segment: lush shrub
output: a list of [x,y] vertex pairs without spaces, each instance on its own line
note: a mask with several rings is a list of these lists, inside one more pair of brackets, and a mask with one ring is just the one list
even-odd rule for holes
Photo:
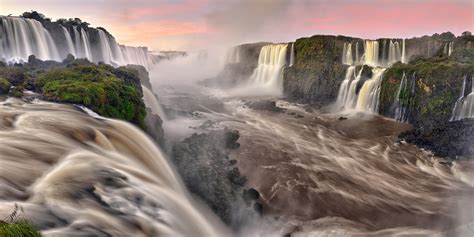
[[29,222],[24,220],[19,220],[21,221],[17,221],[10,223],[0,221],[0,237],[37,237],[41,236],[40,232],[30,223]]
[[46,100],[84,105],[103,116],[121,119],[129,121],[145,129],[144,118],[146,113],[142,98],[143,97],[139,80],[134,73],[128,71],[124,68],[115,69],[106,65],[83,65],[66,68],[53,69],[39,74],[35,83],[37,88],[40,88]]
[[9,92],[11,85],[11,83],[7,80],[1,77],[0,78],[0,94],[7,94]]

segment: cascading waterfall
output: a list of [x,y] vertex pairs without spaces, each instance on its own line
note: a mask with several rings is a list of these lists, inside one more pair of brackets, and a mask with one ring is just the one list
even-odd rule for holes
[[374,40],[366,40],[365,43],[365,47],[364,60],[364,64],[367,65],[374,67],[379,66],[380,62],[379,61],[379,42]]
[[231,48],[229,52],[227,54],[227,58],[226,63],[229,64],[240,63],[241,61],[241,51],[240,53],[241,48],[238,46]]
[[16,17],[1,17],[0,34],[0,60],[2,57],[5,61],[12,62],[27,62],[30,55],[34,55],[38,58],[44,60],[60,60],[57,48],[49,33],[41,24],[41,23],[35,20]]
[[[62,29],[66,40],[67,47],[67,52],[71,54],[76,57],[76,49],[75,47],[72,39],[71,36],[67,30],[64,26],[61,26]],[[65,54],[64,57],[66,56]]]
[[407,63],[406,52],[405,43],[405,39],[403,39],[402,42],[402,47],[401,58],[401,62],[405,64]]
[[[468,118],[474,118],[474,85],[473,78],[472,76],[468,77],[464,77],[464,78],[460,96],[457,100],[453,109],[451,120],[452,121],[460,120]],[[470,89],[467,83],[470,82],[471,86]]]
[[387,68],[374,68],[372,71],[372,76],[370,80],[365,81],[362,87],[359,92],[357,101],[356,105],[356,109],[369,112],[377,112],[379,103],[380,87],[382,81],[382,77],[384,72]]
[[416,77],[414,73],[413,75],[409,82],[408,81],[406,75],[404,71],[400,84],[400,85],[397,91],[397,95],[396,99],[394,103],[395,111],[395,118],[397,121],[406,122],[408,121],[408,113],[411,108],[412,98],[415,94],[416,82]]
[[[359,47],[357,41],[355,45],[355,59],[353,56],[353,43],[344,43],[342,58],[342,63],[349,66],[346,72],[345,77],[339,89],[338,96],[335,104],[337,109],[353,109],[371,112],[378,112],[380,88],[382,80],[382,76],[387,67],[394,63],[399,61],[406,62],[405,43],[403,39],[401,48],[399,41],[390,40],[387,45],[387,40],[384,40],[380,49],[379,42],[375,40],[365,40],[364,45],[364,54],[359,57]],[[372,67],[372,78],[366,80],[358,92],[357,89],[360,82],[363,69],[363,66],[356,75],[356,65],[367,65]]]
[[283,68],[286,64],[286,59],[288,44],[274,44],[270,45],[267,45],[262,48],[259,55],[258,66],[254,71],[250,78],[250,83],[255,86],[262,86],[263,88],[271,90],[279,93],[283,93]]
[[448,56],[452,56],[451,55],[453,51],[453,46],[454,42],[446,42],[443,49],[443,53]]
[[153,114],[159,115],[160,118],[164,121],[166,121],[166,116],[163,109],[155,95],[150,89],[144,86],[142,86],[143,93],[144,97],[143,97],[145,104],[146,107],[150,108]]
[[25,103],[18,100],[10,99],[0,104],[0,178],[2,182],[0,192],[0,201],[2,205],[0,216],[8,216],[16,204],[22,208],[19,218],[29,220],[39,228],[44,236],[222,236],[226,234],[219,233],[192,204],[184,187],[159,148],[139,129],[126,122],[104,118],[96,119],[72,106],[43,102]]
[[291,66],[289,67],[293,66],[295,58],[295,54],[294,49],[295,51],[294,47],[294,43],[292,43],[291,46],[290,62],[289,66]]
[[103,30],[99,29],[98,28],[99,41],[101,49],[102,49],[101,53],[101,61],[108,64],[112,64],[113,55],[111,45],[110,47],[109,39]]
[[92,57],[92,56],[89,39],[88,35],[84,30],[82,27],[80,31],[81,33],[81,34],[84,52],[85,58],[86,58],[91,61],[94,61]]
[[351,65],[353,64],[352,51],[352,43],[344,43],[343,50],[343,52],[342,63],[346,65]]
[[[83,27],[77,26],[66,27],[60,24],[60,27],[65,39],[53,39],[49,31],[37,20],[19,17],[1,17],[0,26],[0,59],[9,62],[26,62],[29,56],[33,55],[42,60],[50,60],[61,61],[67,54],[71,54],[78,58],[86,58],[90,61],[95,63],[102,62],[116,66],[131,64],[141,65],[148,69],[153,63],[152,57],[148,52],[147,48],[143,47],[134,47],[119,45],[112,36],[106,33],[101,28],[97,29],[99,39],[94,42],[89,38],[89,33]],[[64,43],[59,44],[54,41],[64,40]],[[63,46],[58,49],[55,45]]]

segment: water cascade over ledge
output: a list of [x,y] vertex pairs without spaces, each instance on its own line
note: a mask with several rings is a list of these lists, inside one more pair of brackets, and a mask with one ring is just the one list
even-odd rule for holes
[[41,229],[43,236],[223,236],[216,233],[210,224],[191,203],[185,190],[167,160],[162,153],[146,135],[137,128],[125,122],[103,118],[94,118],[72,106],[44,102],[26,103],[16,100],[10,99],[0,104],[0,179],[6,181],[1,183],[0,198],[2,205],[0,216],[8,216],[16,203],[23,209],[19,217],[28,219]]
[[[401,40],[402,47],[397,40],[384,40],[381,48],[378,40],[364,40],[364,53],[360,57],[359,46],[359,42],[355,42],[355,50],[352,43],[344,43],[342,55],[342,63],[349,66],[346,71],[346,75],[339,89],[337,100],[335,104],[337,110],[355,109],[356,110],[376,113],[378,112],[380,89],[384,71],[391,65],[399,61],[406,63],[405,40]],[[362,78],[362,72],[364,69],[364,65],[371,67],[372,72],[372,76],[360,85]],[[360,65],[360,69],[356,68]]]
[[[451,121],[461,120],[467,118],[474,118],[474,87],[473,78],[472,76],[466,77],[468,76],[464,77],[464,78],[460,96],[457,100],[453,109],[453,111]],[[467,86],[469,82],[471,86]]]
[[[61,29],[59,37],[52,38],[51,33],[37,20],[20,17],[0,17],[0,60],[8,62],[27,62],[29,56],[33,55],[42,60],[49,60],[60,61],[70,54],[78,58],[86,58],[90,61],[95,63],[102,62],[116,66],[120,66],[130,64],[141,65],[148,69],[153,63],[153,59],[146,47],[134,47],[119,45],[111,35],[99,28],[93,31],[86,30],[80,26],[67,26],[59,25]],[[93,38],[89,33],[97,31]]]
[[286,59],[288,44],[270,44],[262,47],[259,56],[258,65],[251,76],[249,81],[253,85],[257,87],[280,94],[283,92],[283,69],[286,64]]

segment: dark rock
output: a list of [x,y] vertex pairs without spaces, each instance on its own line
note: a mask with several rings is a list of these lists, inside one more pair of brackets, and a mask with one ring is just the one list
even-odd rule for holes
[[263,214],[263,205],[259,203],[254,203],[254,206],[253,207],[256,212],[261,215]]
[[243,199],[247,205],[251,205],[249,204],[253,201],[257,201],[259,199],[260,195],[260,193],[256,190],[252,188],[251,188],[247,190],[244,190],[242,195]]
[[257,110],[269,111],[276,112],[282,112],[282,109],[276,106],[276,101],[270,100],[260,100],[256,101],[249,101],[245,103],[248,107]]
[[230,149],[235,149],[238,145],[237,141],[239,137],[238,131],[225,129],[212,131],[204,134],[194,134],[180,142],[173,145],[171,153],[171,158],[188,189],[197,196],[204,200],[218,216],[220,216],[224,222],[230,224],[235,222],[235,216],[232,211],[238,208],[241,192],[246,180],[240,173],[237,167],[232,164],[228,157]]
[[457,156],[474,157],[474,148],[473,144],[474,138],[474,120],[470,119],[471,120],[465,119],[467,120],[439,123],[441,122],[428,126],[418,127],[409,131],[400,134],[400,138],[404,139],[408,142],[432,151],[437,156],[457,158]]
[[342,116],[337,119],[339,120],[347,120],[349,118],[345,117]]

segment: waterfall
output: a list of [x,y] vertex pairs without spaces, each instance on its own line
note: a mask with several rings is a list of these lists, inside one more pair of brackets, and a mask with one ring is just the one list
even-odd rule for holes
[[[463,78],[463,83],[459,98],[457,100],[453,109],[451,120],[452,121],[460,120],[468,118],[474,118],[474,84],[472,76],[468,77],[467,76]],[[468,87],[467,84],[470,80],[471,86],[471,88]]]
[[364,63],[366,65],[372,66],[374,67],[379,65],[380,64],[379,59],[379,45],[378,41],[372,40],[366,40],[365,43]]
[[380,87],[382,81],[382,77],[384,72],[387,68],[374,68],[373,73],[371,79],[365,81],[361,89],[360,89],[356,105],[356,109],[371,112],[377,112],[379,103]]
[[81,30],[81,37],[83,45],[84,53],[85,58],[86,58],[91,61],[93,61],[93,57],[92,57],[90,45],[89,38],[87,32],[86,33],[82,27]]
[[342,62],[343,64],[347,65],[351,65],[353,64],[352,53],[352,43],[344,43],[343,49]]
[[0,199],[2,203],[1,216],[8,216],[16,203],[22,208],[18,218],[29,220],[41,230],[43,236],[216,236],[222,236],[226,234],[216,232],[214,225],[201,214],[202,209],[195,208],[182,182],[161,150],[139,129],[127,122],[105,118],[97,119],[72,106],[45,102],[25,103],[18,100],[10,99],[0,104],[0,117],[12,120],[12,124],[0,124],[0,180],[8,180],[1,185]]
[[145,104],[145,106],[151,109],[152,113],[157,115],[163,120],[161,121],[166,121],[166,117],[164,111],[161,106],[158,100],[153,92],[148,88],[144,86],[142,86],[143,93],[144,97],[143,97]]
[[113,56],[111,48],[109,42],[109,40],[104,31],[98,28],[99,42],[101,54],[101,61],[108,64],[112,64],[111,63]]
[[0,41],[1,45],[0,58],[4,58],[8,62],[27,62],[29,55],[34,55],[38,58],[44,60],[60,60],[59,54],[55,44],[49,33],[41,24],[41,23],[35,20],[16,17],[1,17],[0,34]]
[[260,51],[258,63],[257,67],[254,71],[250,78],[250,82],[252,85],[261,86],[267,89],[273,90],[279,93],[283,93],[283,68],[286,64],[286,60],[287,50],[288,44],[273,44],[264,46]]
[[70,34],[64,26],[61,26],[62,29],[64,34],[67,46],[67,51],[66,56],[68,53],[74,55],[72,56],[76,56],[76,50]]
[[229,52],[227,53],[227,57],[226,64],[230,64],[239,63],[241,62],[241,54],[240,49],[241,51],[241,47],[237,46],[232,48],[231,48]]
[[[395,40],[383,40],[381,49],[377,40],[364,40],[364,54],[360,57],[358,43],[356,41],[355,50],[355,60],[352,54],[352,43],[344,42],[342,57],[342,64],[351,65],[346,71],[345,77],[339,89],[338,96],[335,104],[337,109],[353,109],[371,112],[378,112],[380,88],[382,81],[382,76],[385,70],[392,64],[399,61],[406,62],[405,41],[399,42]],[[357,91],[358,85],[361,79],[361,75],[364,67],[362,67],[356,75],[354,65],[367,65],[372,67],[372,78],[364,82],[360,90]]]
[[290,65],[290,67],[294,65],[295,56],[294,47],[294,43],[292,43],[291,46],[290,62],[289,67]]
[[90,61],[95,63],[102,62],[116,66],[131,64],[141,65],[148,69],[153,63],[152,58],[145,47],[134,47],[119,45],[114,38],[101,29],[89,29],[97,30],[98,36],[98,40],[90,40],[87,29],[77,26],[73,26],[68,28],[58,23],[60,27],[59,32],[56,32],[64,35],[64,46],[58,50],[56,41],[63,40],[62,37],[57,39],[53,39],[50,33],[40,22],[33,19],[18,17],[1,17],[0,26],[0,58],[8,62],[26,62],[29,56],[33,55],[42,60],[50,60],[61,61],[67,54],[71,54],[78,58],[86,58]]
[[453,46],[454,42],[450,42],[448,45],[448,56],[452,56],[451,55],[453,51]]
[[355,59],[355,63],[358,64],[360,63],[359,50],[359,42],[356,42],[356,47],[355,52],[356,54]]
[[409,82],[409,84],[406,75],[404,71],[400,84],[400,85],[397,91],[397,95],[396,99],[394,103],[395,111],[395,115],[394,117],[397,121],[406,122],[408,121],[408,113],[411,108],[412,97],[415,95],[416,81],[416,77],[414,73]]
[[401,62],[405,64],[408,63],[406,57],[406,52],[405,43],[405,39],[403,39],[402,42],[402,51]]
[[388,60],[387,65],[388,65],[392,64],[396,62],[401,61],[401,52],[400,47],[398,42],[394,42],[391,40],[390,39],[389,48]]

